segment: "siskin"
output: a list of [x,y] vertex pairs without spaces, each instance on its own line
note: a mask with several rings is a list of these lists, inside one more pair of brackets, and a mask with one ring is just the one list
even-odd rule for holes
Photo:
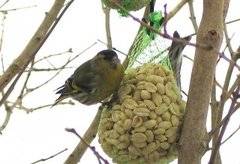
[[116,53],[112,50],[108,50],[101,51],[94,57],[90,60],[84,63],[76,69],[72,76],[71,76],[66,80],[64,85],[58,88],[56,94],[60,94],[59,98],[54,102],[53,106],[55,105],[64,99],[70,97],[76,100],[85,105],[90,105],[98,103],[110,96],[113,92],[117,90],[123,77],[124,71],[123,67],[120,62]]
[[179,88],[181,91],[181,74],[180,76],[182,61],[183,56],[182,52],[186,45],[191,39],[191,35],[187,36],[183,38],[182,39],[177,31],[175,31],[173,35],[174,38],[180,39],[186,42],[186,43],[177,42],[173,40],[168,54],[170,60],[171,66],[173,70],[176,81]]

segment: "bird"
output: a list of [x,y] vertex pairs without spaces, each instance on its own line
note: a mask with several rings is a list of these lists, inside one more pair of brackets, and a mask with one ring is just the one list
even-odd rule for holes
[[182,39],[177,31],[176,30],[173,34],[173,37],[179,39],[180,39],[186,42],[186,43],[181,42],[177,42],[173,40],[171,45],[169,51],[168,55],[170,60],[171,66],[173,70],[174,74],[177,84],[178,87],[181,91],[181,76],[180,72],[181,72],[182,59],[183,57],[182,52],[186,45],[191,39],[191,35],[187,36],[183,38]]
[[85,105],[91,105],[96,104],[103,101],[107,98],[117,90],[123,77],[124,73],[124,69],[118,56],[116,52],[110,49],[99,51],[96,56],[79,66],[69,78],[65,82],[65,84],[56,89],[56,94],[60,94],[60,95],[52,106],[54,106],[63,100],[70,97]]

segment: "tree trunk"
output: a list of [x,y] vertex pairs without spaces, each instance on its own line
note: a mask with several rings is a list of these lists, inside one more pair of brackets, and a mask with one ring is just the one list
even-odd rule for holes
[[205,150],[208,143],[204,141],[207,139],[206,126],[206,121],[210,98],[213,81],[217,59],[222,40],[223,24],[223,0],[203,0],[203,13],[202,18],[197,36],[197,43],[194,62],[191,78],[190,86],[189,90],[185,116],[184,119],[181,137],[179,143],[179,164],[184,164],[188,163],[195,164],[200,164],[202,156]]

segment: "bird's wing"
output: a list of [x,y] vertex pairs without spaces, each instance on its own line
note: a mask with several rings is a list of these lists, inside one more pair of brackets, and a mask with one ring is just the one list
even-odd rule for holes
[[[70,96],[72,96],[78,94],[82,96],[83,97],[94,93],[99,86],[102,81],[102,78],[97,71],[98,68],[96,68],[92,66],[90,61],[88,61],[86,62],[76,69],[72,76],[71,76],[66,80],[65,84],[56,89],[57,90],[56,94],[61,94],[59,97],[52,106],[56,105],[58,103],[64,99]],[[85,100],[84,98],[81,99]]]
[[78,68],[77,69],[72,76],[73,78],[73,83],[72,81],[73,88],[75,88],[80,90],[83,92],[89,93],[90,94],[94,92],[99,86],[102,80],[101,79],[102,77],[96,71],[97,68],[92,67],[91,63],[88,63],[91,61],[89,61],[85,63]]

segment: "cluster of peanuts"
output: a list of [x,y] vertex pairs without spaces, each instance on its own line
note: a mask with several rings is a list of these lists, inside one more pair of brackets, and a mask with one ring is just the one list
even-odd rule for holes
[[179,130],[181,126],[181,121],[184,113],[185,103],[182,99],[174,78],[172,72],[166,68],[158,64],[148,63],[136,68],[130,69],[125,76],[121,85],[118,91],[119,102],[117,102],[109,109],[104,109],[99,128],[99,141],[104,151],[112,158],[114,162],[121,163],[148,163],[149,161],[155,163],[165,163],[176,158],[177,152],[176,145],[179,135]]

